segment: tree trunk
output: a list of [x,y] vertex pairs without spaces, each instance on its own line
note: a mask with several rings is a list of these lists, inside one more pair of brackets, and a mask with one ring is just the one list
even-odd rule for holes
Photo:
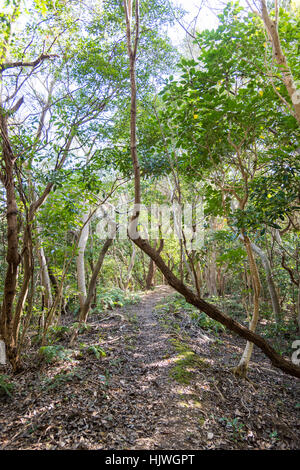
[[270,262],[268,258],[264,252],[258,246],[251,242],[251,247],[254,252],[259,256],[263,265],[266,275],[266,279],[271,300],[274,317],[277,324],[280,320],[281,312],[278,294],[275,285],[273,278],[271,266]]
[[108,238],[105,242],[101,250],[96,264],[90,280],[88,291],[85,302],[80,312],[79,324],[78,326],[74,331],[70,340],[70,345],[72,345],[78,334],[81,323],[86,323],[91,306],[95,293],[97,281],[98,276],[102,266],[106,254],[109,248],[113,242],[113,238]]
[[[243,240],[247,253],[250,269],[251,279],[254,293],[253,294],[253,312],[252,317],[250,321],[249,328],[250,331],[254,332],[256,328],[258,322],[259,314],[259,302],[261,287],[260,279],[259,274],[253,253],[252,249],[252,245],[248,237],[249,236],[243,236]],[[248,341],[247,340],[246,346],[238,366],[234,369],[234,373],[239,376],[246,377],[253,349],[253,343]]]
[[133,243],[132,246],[132,252],[130,262],[128,267],[126,281],[124,286],[125,290],[127,290],[131,277],[133,268],[134,266],[135,261],[136,253],[135,245]]
[[83,227],[81,231],[78,243],[78,252],[76,260],[77,272],[77,282],[79,294],[80,310],[82,310],[84,306],[86,300],[87,294],[86,288],[85,269],[85,251],[88,239],[89,233],[89,211],[86,211],[83,215],[81,220],[82,220]]
[[42,276],[42,280],[43,286],[45,290],[45,305],[47,309],[51,308],[53,301],[52,293],[51,288],[51,283],[45,255],[43,247],[41,246],[39,250],[39,255],[40,265]]
[[215,297],[218,295],[216,277],[216,255],[214,250],[209,258],[206,269],[206,285],[209,296]]
[[222,271],[222,267],[220,266],[217,270],[217,291],[219,296],[224,297],[225,291],[225,277]]
[[282,75],[285,86],[289,96],[292,102],[293,109],[292,113],[297,121],[300,126],[300,90],[297,90],[296,84],[289,66],[287,62],[286,58],[282,50],[281,44],[278,32],[278,22],[270,18],[267,8],[265,0],[260,0],[263,21],[267,32],[270,39],[272,43],[273,56],[279,67],[279,71]]
[[24,270],[22,286],[20,292],[15,310],[13,330],[16,345],[18,341],[21,316],[26,302],[29,289],[30,281],[33,275],[34,265],[32,249],[31,228],[30,224],[30,220],[28,218],[26,225],[24,234],[23,249],[22,248],[23,258],[22,256]]
[[81,310],[80,315],[80,322],[86,322],[91,305],[94,297],[96,286],[98,276],[102,266],[106,254],[113,241],[113,238],[108,238],[105,242],[100,252],[98,259],[91,277],[85,302]]
[[[154,287],[154,278],[156,267],[156,266],[153,260],[150,257],[149,267],[146,280],[146,289],[149,290]],[[160,239],[160,243],[157,250],[158,253],[161,253],[162,250],[164,245],[164,240],[162,239]],[[156,250],[157,242],[157,241],[155,241],[154,247]]]
[[[207,266],[206,271],[206,283],[207,289],[209,296],[214,297],[218,296],[217,285],[216,262],[216,247],[214,242],[212,242],[211,246],[210,255],[208,258]],[[209,222],[210,226],[210,230],[212,234],[215,231],[216,227],[216,219],[212,217],[211,217]]]
[[5,169],[5,174],[1,174],[1,178],[6,192],[7,242],[7,250],[6,255],[7,267],[4,285],[4,292],[1,315],[0,326],[0,337],[4,340],[6,348],[7,356],[15,372],[21,368],[19,357],[17,350],[14,334],[13,321],[13,305],[16,293],[16,288],[18,271],[18,267],[21,259],[18,250],[18,237],[17,204],[14,183],[14,166],[15,158],[9,142],[6,118],[2,108],[0,111],[0,128],[2,144],[2,152]]

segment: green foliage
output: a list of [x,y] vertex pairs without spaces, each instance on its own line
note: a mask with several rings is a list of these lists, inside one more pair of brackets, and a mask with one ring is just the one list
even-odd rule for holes
[[113,288],[111,289],[101,289],[98,295],[97,299],[97,303],[101,310],[105,310],[112,309],[116,307],[122,307],[126,305],[135,304],[139,302],[140,298],[138,294],[133,293],[126,291],[124,291],[118,288]]
[[75,380],[82,380],[82,377],[76,369],[75,369],[70,372],[66,371],[64,371],[55,375],[54,377],[48,378],[43,381],[42,387],[48,390],[57,390],[61,388],[67,384],[72,382]]
[[[283,355],[292,356],[293,350],[291,346],[294,340],[299,340],[300,338],[298,328],[295,322],[291,317],[286,319],[281,319],[279,322],[275,323],[270,320],[266,322],[263,326],[261,324],[258,328],[259,333],[268,338],[271,339],[273,346],[278,353]],[[263,312],[261,316],[264,316]]]
[[99,344],[94,344],[88,345],[84,343],[81,343],[80,345],[80,349],[81,351],[91,355],[94,355],[97,359],[101,359],[101,358],[106,356],[106,352],[105,351]]
[[291,146],[287,147],[281,145],[280,149],[272,148],[273,157],[270,163],[270,173],[261,175],[254,180],[251,186],[250,200],[253,207],[253,212],[256,212],[255,221],[260,220],[275,228],[280,229],[287,215],[291,215],[298,212],[300,208],[298,198],[298,193],[300,185],[300,169],[299,156],[295,147],[294,151],[296,155],[293,155],[293,150]]
[[[48,329],[46,335],[46,341],[49,346],[60,341],[62,341],[68,338],[71,332],[71,327],[64,325],[51,325]],[[32,337],[32,339],[33,343],[38,344],[40,344],[42,340],[43,336],[40,332],[36,334]]]
[[[206,30],[197,34],[196,43],[200,52],[198,60],[183,58],[179,65],[180,76],[175,79],[172,75],[161,94],[162,103],[159,114],[163,129],[164,139],[174,163],[184,179],[193,180],[204,179],[205,211],[207,215],[227,215],[230,226],[250,233],[263,230],[266,224],[278,229],[278,221],[297,210],[297,202],[299,183],[299,165],[297,151],[299,139],[299,128],[295,119],[286,109],[277,92],[289,103],[289,98],[272,57],[272,49],[266,41],[263,23],[258,17],[248,13],[236,4],[229,3],[219,17],[220,23],[216,30]],[[287,23],[289,34],[299,35],[299,15],[294,15],[289,11],[283,11],[282,33],[287,33]],[[243,200],[247,190],[246,206],[232,209],[230,202]],[[295,41],[289,45],[286,41],[286,53],[295,58]],[[293,61],[295,78],[300,78],[298,65]],[[272,80],[265,80],[272,70]]]
[[213,333],[217,334],[220,332],[225,330],[225,327],[221,324],[212,319],[202,312],[200,312],[197,308],[186,302],[186,300],[179,294],[176,294],[169,296],[166,303],[156,306],[156,310],[158,314],[163,315],[164,319],[171,326],[177,330],[179,326],[177,321],[176,323],[176,315],[177,315],[183,312],[187,313],[193,322],[197,327],[202,328],[207,331]]
[[[276,323],[268,323],[268,324],[264,326],[263,331],[264,329],[264,334],[268,337],[273,338],[278,335],[280,336],[284,336],[286,335],[291,336],[296,334],[297,330],[296,325],[291,321],[285,321],[281,320],[280,322]],[[264,313],[261,314],[264,316]]]
[[15,386],[15,384],[9,380],[11,379],[6,375],[0,374],[0,396],[11,396],[14,390]]
[[191,313],[191,317],[196,323],[199,327],[209,332],[211,332],[217,334],[223,331],[225,331],[225,326],[218,322],[212,319],[202,312],[201,312],[196,311]]
[[58,362],[69,361],[71,360],[71,356],[74,352],[65,348],[61,345],[51,345],[49,346],[42,346],[39,350],[39,354],[43,360],[44,360],[48,363],[54,363]]
[[72,329],[75,330],[77,330],[79,327],[78,333],[81,334],[82,334],[89,331],[91,329],[91,325],[86,324],[88,323],[80,322],[74,322],[72,325]]
[[231,433],[232,433],[232,437],[234,441],[243,438],[245,431],[244,429],[245,425],[239,421],[239,418],[235,418],[231,419],[224,417],[219,419],[220,422],[224,424],[227,430]]
[[52,343],[55,342],[60,341],[67,338],[70,332],[70,327],[61,325],[53,325],[48,328],[47,335],[47,341]]

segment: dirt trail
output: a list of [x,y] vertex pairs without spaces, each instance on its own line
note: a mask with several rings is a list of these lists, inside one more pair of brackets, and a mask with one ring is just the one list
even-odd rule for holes
[[266,359],[256,350],[254,357],[257,366],[250,371],[251,383],[236,379],[229,370],[236,362],[244,347],[243,341],[223,333],[220,340],[210,343],[200,342],[198,337],[182,338],[199,357],[186,384],[178,382],[172,373],[182,356],[174,344],[184,334],[174,335],[158,321],[155,306],[173,291],[170,287],[161,286],[144,294],[139,304],[124,307],[107,314],[103,319],[103,315],[90,316],[90,330],[79,337],[76,349],[81,344],[91,345],[100,343],[108,355],[100,360],[91,355],[74,353],[72,361],[56,364],[36,366],[36,362],[32,360],[33,367],[16,377],[16,390],[12,397],[2,401],[0,409],[0,448],[11,449],[176,449],[299,449],[299,397],[299,382],[271,368]]
[[124,398],[126,402],[133,402],[136,409],[132,426],[133,431],[127,448],[144,449],[168,449],[172,448],[177,449],[193,448],[195,443],[194,439],[199,432],[199,418],[203,418],[203,413],[188,408],[183,400],[189,394],[194,395],[195,393],[191,386],[180,386],[170,379],[170,369],[178,355],[169,341],[171,337],[158,323],[154,315],[154,307],[165,297],[173,292],[171,288],[163,286],[145,295],[138,307],[133,308],[137,316],[138,327],[134,340],[134,349],[128,349],[125,345],[123,356],[125,360],[126,377],[120,378],[121,390],[128,398]]

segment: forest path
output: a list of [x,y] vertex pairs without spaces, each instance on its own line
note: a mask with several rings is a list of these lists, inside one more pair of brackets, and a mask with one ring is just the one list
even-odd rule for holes
[[[20,375],[11,377],[16,386],[11,397],[0,397],[0,449],[54,450],[59,449],[149,450],[242,449],[298,449],[300,444],[299,421],[299,382],[272,368],[264,356],[255,348],[253,359],[255,364],[249,372],[251,383],[237,379],[230,370],[239,358],[244,346],[244,341],[225,332],[220,333],[214,342],[202,342],[197,330],[192,332],[184,322],[183,328],[171,329],[164,320],[175,319],[172,314],[164,316],[156,306],[174,291],[169,286],[159,286],[154,290],[143,293],[139,303],[90,316],[88,329],[81,335],[71,351],[71,358],[53,363],[37,362],[37,347],[33,345],[29,350],[27,367]],[[96,358],[92,348],[100,345],[107,354],[104,358]],[[68,334],[57,343],[69,349]],[[66,325],[72,325],[74,317],[64,318]]]
[[172,337],[158,322],[154,312],[155,306],[174,291],[169,286],[159,286],[155,290],[144,294],[140,303],[126,309],[130,324],[129,331],[127,325],[122,325],[122,349],[123,375],[118,376],[119,383],[117,394],[121,408],[122,403],[126,403],[127,413],[123,417],[126,423],[131,429],[130,435],[125,432],[124,448],[131,449],[193,449],[199,442],[199,418],[203,424],[203,413],[198,408],[188,407],[188,401],[195,399],[195,391],[191,385],[178,385],[170,375],[170,371],[178,358],[178,354],[170,341]]

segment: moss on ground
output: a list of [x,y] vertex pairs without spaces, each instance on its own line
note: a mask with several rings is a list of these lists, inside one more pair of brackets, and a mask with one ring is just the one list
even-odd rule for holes
[[173,338],[170,340],[173,346],[178,353],[176,360],[176,364],[172,368],[169,373],[171,378],[182,384],[189,384],[197,370],[202,370],[210,366],[204,359],[199,357],[196,353],[191,350],[187,344],[183,343],[177,339]]

